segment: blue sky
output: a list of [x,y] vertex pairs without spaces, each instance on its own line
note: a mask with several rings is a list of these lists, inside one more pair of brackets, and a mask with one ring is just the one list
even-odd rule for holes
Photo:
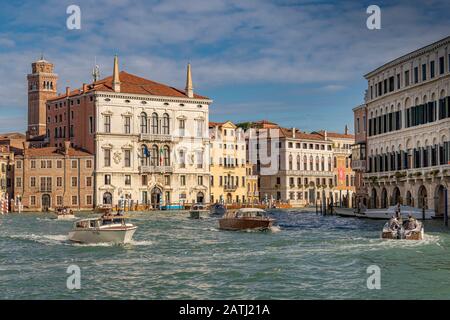
[[[445,0],[403,1],[358,1],[172,0],[159,1],[127,0],[66,1],[62,0],[16,1],[2,1],[0,20],[0,132],[25,131],[27,107],[26,74],[30,72],[30,64],[44,52],[45,58],[53,62],[60,77],[58,89],[61,93],[66,86],[77,87],[90,80],[95,56],[103,77],[111,74],[114,53],[118,53],[122,70],[177,87],[184,88],[186,63],[191,61],[195,91],[214,100],[210,113],[211,121],[231,120],[235,122],[268,119],[287,127],[295,127],[305,131],[324,129],[342,131],[346,123],[353,128],[352,108],[362,103],[366,85],[363,75],[380,65],[403,54],[450,35],[450,2]],[[366,26],[366,7],[375,3],[381,7],[382,30],[368,30]],[[82,17],[81,30],[67,30],[66,25],[66,8],[72,4],[80,5]]]

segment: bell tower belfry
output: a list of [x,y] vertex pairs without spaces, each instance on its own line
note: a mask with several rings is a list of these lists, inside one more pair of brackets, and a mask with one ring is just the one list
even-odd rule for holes
[[57,96],[57,85],[58,75],[53,72],[53,64],[45,60],[42,56],[41,59],[32,63],[32,73],[27,75],[28,85],[28,115],[27,138],[28,139],[40,136],[46,135],[46,101]]

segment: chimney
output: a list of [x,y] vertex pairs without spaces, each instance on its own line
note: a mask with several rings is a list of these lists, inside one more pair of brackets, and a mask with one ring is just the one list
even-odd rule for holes
[[113,80],[112,85],[114,92],[120,92],[120,86],[119,71],[119,67],[118,58],[116,54],[114,58],[113,76]]
[[26,141],[25,141],[22,143],[24,151],[24,156],[28,153],[29,145],[30,147],[30,142]]
[[292,129],[292,138],[295,138],[296,130],[294,126]]
[[345,125],[345,132],[344,130],[346,136],[348,133],[348,127],[349,126]]
[[186,86],[185,91],[186,95],[190,98],[194,98],[193,85],[191,71],[191,66],[189,62],[188,64],[187,69]]
[[70,93],[70,87],[66,87],[66,96],[68,97]]
[[64,151],[65,155],[69,155],[68,154],[70,147],[71,142],[69,141],[64,141]]
[[327,140],[327,130],[324,130],[324,139]]
[[83,93],[87,93],[85,92],[88,91],[88,85],[85,83],[83,83],[83,88],[82,86],[83,90],[82,88],[83,92]]

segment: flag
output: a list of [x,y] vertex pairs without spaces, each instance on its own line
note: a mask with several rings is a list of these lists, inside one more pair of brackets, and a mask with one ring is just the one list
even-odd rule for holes
[[143,152],[144,150],[143,154],[144,152],[143,156],[148,158],[149,157],[150,157],[149,151],[146,145],[144,145],[144,149]]

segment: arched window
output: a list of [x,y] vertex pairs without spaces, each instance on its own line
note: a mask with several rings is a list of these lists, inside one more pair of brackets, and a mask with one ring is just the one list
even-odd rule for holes
[[325,171],[325,159],[322,155],[321,162],[321,171]]
[[303,159],[303,170],[307,171],[308,169],[307,158],[306,154]]
[[170,166],[170,150],[168,146],[164,146],[163,149],[162,155],[163,163],[164,166]]
[[153,113],[152,116],[152,125],[151,123],[152,130],[152,134],[158,134],[158,132],[159,134],[158,117],[157,113]]
[[310,171],[314,171],[314,163],[313,156],[310,156],[309,163],[309,169]]
[[162,126],[163,134],[169,134],[170,130],[169,123],[169,116],[166,112],[163,116],[163,122]]
[[151,156],[151,165],[154,166],[159,166],[158,156],[159,154],[159,149],[157,145],[153,145],[152,147]]
[[297,170],[301,170],[301,166],[300,168],[301,164],[301,159],[299,155],[297,155]]
[[335,156],[333,159],[334,168],[337,168],[337,161]]
[[316,156],[316,168],[315,166],[316,171],[319,171],[320,170],[319,165],[319,158],[320,157]]
[[328,157],[328,171],[329,171],[333,170],[331,168],[331,161],[332,163],[331,157]]
[[289,155],[289,170],[293,170],[293,159],[292,155]]
[[147,114],[144,112],[142,112],[140,116],[140,122],[141,120],[140,126],[141,130],[140,132],[145,134],[148,133],[148,129]]

